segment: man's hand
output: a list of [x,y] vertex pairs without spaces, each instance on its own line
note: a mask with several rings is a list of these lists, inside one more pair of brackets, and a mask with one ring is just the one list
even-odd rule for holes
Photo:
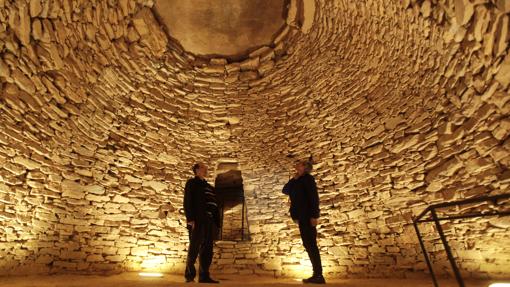
[[187,221],[187,226],[188,224],[191,228],[191,230],[193,230],[195,226],[195,221],[189,221],[188,223]]
[[316,226],[318,225],[318,218],[311,218],[310,220],[310,224],[315,227]]

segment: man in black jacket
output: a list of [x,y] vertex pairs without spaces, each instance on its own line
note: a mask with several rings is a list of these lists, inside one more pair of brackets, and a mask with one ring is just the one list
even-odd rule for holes
[[220,283],[209,276],[209,268],[211,264],[213,256],[213,237],[214,229],[220,226],[220,218],[216,198],[215,189],[204,179],[207,175],[207,166],[202,163],[197,163],[192,167],[195,177],[188,180],[185,187],[184,202],[184,207],[189,234],[190,242],[187,257],[185,275],[186,282],[193,282],[196,275],[196,271],[194,265],[199,254],[199,283]]
[[314,177],[310,173],[312,169],[312,165],[311,161],[301,161],[296,164],[295,168],[296,172],[294,176],[283,188],[283,193],[289,195],[291,204],[290,209],[290,213],[293,220],[299,224],[299,228],[303,244],[313,266],[313,276],[302,281],[306,283],[325,284],[325,280],[322,274],[322,268],[320,255],[317,243],[317,230],[316,228],[320,214],[319,203],[319,198]]

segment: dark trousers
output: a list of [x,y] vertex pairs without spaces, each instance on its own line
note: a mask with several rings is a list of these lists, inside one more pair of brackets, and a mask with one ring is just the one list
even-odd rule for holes
[[203,222],[195,222],[195,228],[192,230],[190,225],[188,225],[189,239],[190,241],[188,249],[185,274],[185,278],[193,280],[196,275],[196,270],[194,265],[196,261],[197,257],[199,257],[199,278],[204,279],[209,278],[209,268],[212,262],[213,254],[213,221],[208,219]]
[[304,247],[309,257],[313,267],[313,275],[315,276],[322,275],[322,268],[320,254],[317,244],[317,230],[315,226],[312,226],[309,219],[304,220],[299,220],[299,227],[300,233]]

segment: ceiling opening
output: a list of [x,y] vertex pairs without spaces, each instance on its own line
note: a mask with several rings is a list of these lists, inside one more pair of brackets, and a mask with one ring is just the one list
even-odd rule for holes
[[155,0],[155,10],[162,24],[166,27],[167,33],[181,44],[186,51],[201,56],[217,56],[234,58],[241,57],[258,48],[265,45],[270,45],[280,30],[285,26],[289,0],[196,0],[192,1],[186,0]]

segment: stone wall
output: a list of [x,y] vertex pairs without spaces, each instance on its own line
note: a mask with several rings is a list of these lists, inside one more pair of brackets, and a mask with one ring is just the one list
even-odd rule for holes
[[[246,216],[246,213],[243,209],[242,203],[230,201],[227,201],[223,206],[223,217],[221,229],[222,234],[221,239],[224,240],[233,240],[238,241],[243,239],[243,234],[248,240],[249,236],[248,227],[246,217],[243,218],[243,210]],[[244,224],[242,223],[244,219]]]
[[[272,45],[253,52],[243,62],[196,58],[167,37],[151,11],[152,1],[0,0],[0,274],[63,272],[93,273],[132,270],[159,270],[182,273],[186,252],[187,235],[181,209],[184,181],[191,176],[190,164],[199,159],[213,166],[224,157],[238,160],[243,175],[251,240],[243,242],[217,242],[214,266],[217,272],[301,277],[310,270],[295,224],[289,219],[281,189],[289,177],[292,158],[313,156],[317,163],[314,171],[320,190],[322,213],[319,241],[326,273],[329,277],[420,277],[426,269],[410,220],[429,204],[479,195],[508,192],[510,155],[508,151],[510,60],[508,45],[508,4],[504,1],[452,1],[348,0],[291,2],[288,24]],[[509,221],[503,218],[444,225],[464,273],[476,277],[508,277],[510,258]],[[445,274],[448,264],[432,227],[427,225],[425,234],[438,272]]]

